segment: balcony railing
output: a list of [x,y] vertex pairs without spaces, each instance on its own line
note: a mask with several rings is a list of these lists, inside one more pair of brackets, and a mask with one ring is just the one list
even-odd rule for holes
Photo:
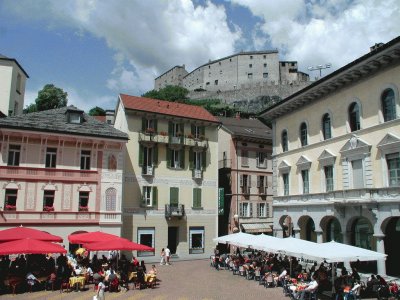
[[165,217],[169,218],[174,217],[179,217],[179,218],[183,217],[185,213],[184,206],[183,204],[174,205],[166,204],[165,207]]
[[203,149],[208,147],[208,140],[204,138],[195,138],[190,136],[186,136],[185,139],[184,144],[187,146],[198,148],[203,148]]
[[183,144],[183,140],[184,140],[183,136],[170,136],[169,139],[169,143],[172,144]]
[[153,132],[149,133],[149,132],[144,131],[139,133],[139,142],[146,143],[160,143],[181,145],[182,144],[191,147],[195,147],[200,149],[204,149],[208,147],[208,141],[205,137],[197,138],[190,135],[186,136],[182,135],[176,136],[169,135],[165,132]]
[[203,172],[202,170],[194,169],[192,172],[192,177],[195,179],[202,179],[203,177]]
[[75,181],[96,182],[100,180],[100,176],[96,170],[83,170],[61,169],[54,169],[38,168],[7,166],[0,166],[0,179],[10,178],[10,176],[17,176],[24,179],[29,180],[29,179],[36,180],[43,180],[48,181],[50,175],[52,180],[71,181]]
[[242,188],[242,193],[246,195],[250,194],[250,187],[244,186]]
[[164,132],[158,133],[154,132],[156,133],[139,132],[139,142],[148,143],[163,143],[167,144],[169,141],[169,136]]
[[231,169],[231,165],[232,161],[231,159],[222,159],[224,160],[219,160],[218,164],[218,168],[221,169],[225,168],[230,169]]

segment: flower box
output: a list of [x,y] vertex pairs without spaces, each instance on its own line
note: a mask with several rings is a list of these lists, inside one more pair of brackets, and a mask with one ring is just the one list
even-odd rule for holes
[[153,134],[155,132],[154,128],[148,128],[144,131],[148,134]]
[[79,211],[83,212],[87,212],[88,211],[88,207],[86,206],[79,206]]
[[54,211],[54,207],[52,206],[44,206],[43,209],[43,211],[48,212],[53,212]]
[[187,138],[192,139],[195,137],[191,134],[189,134],[188,133]]
[[5,210],[16,210],[16,205],[12,205],[8,204],[5,206]]
[[167,136],[168,135],[167,132],[162,131],[161,133],[160,131],[160,135],[163,136]]

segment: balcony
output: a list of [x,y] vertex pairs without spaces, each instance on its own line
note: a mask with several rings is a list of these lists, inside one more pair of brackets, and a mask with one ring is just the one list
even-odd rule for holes
[[183,144],[183,140],[184,140],[183,136],[170,136],[169,139],[169,143],[172,144],[178,145]]
[[165,143],[166,145],[169,141],[169,137],[167,133],[165,132],[161,132],[157,133],[157,132],[152,133],[144,132],[139,132],[139,142],[143,143],[144,144]]
[[185,215],[184,206],[183,204],[174,205],[166,204],[165,207],[165,216],[166,218],[170,218],[174,217],[181,218]]
[[187,146],[196,148],[200,150],[208,148],[208,140],[204,138],[194,138],[193,136],[189,135],[186,138],[185,136],[184,144]]
[[203,172],[202,170],[194,169],[192,172],[192,177],[195,179],[202,179],[203,177]]
[[242,193],[246,195],[249,195],[250,193],[250,187],[246,186],[243,186],[242,189]]
[[218,162],[218,168],[221,169],[231,169],[232,160],[230,159],[223,159]]
[[86,170],[58,169],[34,168],[26,167],[0,166],[0,180],[8,180],[17,177],[21,180],[28,180],[39,181],[41,180],[48,181],[50,175],[52,180],[57,181],[57,180],[65,182],[96,182],[100,181],[100,176],[97,171]]
[[154,176],[154,167],[152,166],[143,166],[142,169],[142,175],[150,176]]

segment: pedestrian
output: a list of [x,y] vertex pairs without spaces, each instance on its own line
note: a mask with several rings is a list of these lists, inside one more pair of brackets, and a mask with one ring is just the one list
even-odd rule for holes
[[106,287],[104,283],[103,282],[103,278],[100,278],[99,281],[97,288],[97,293],[96,295],[98,300],[105,300],[105,296],[104,292]]
[[168,245],[165,249],[166,265],[170,265],[170,258],[171,252],[169,248],[168,249]]
[[166,263],[165,258],[165,250],[166,249],[162,248],[160,256],[161,256],[161,258],[160,265],[164,265]]

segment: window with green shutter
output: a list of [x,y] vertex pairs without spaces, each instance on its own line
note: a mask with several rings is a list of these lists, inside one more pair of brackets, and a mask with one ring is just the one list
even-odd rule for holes
[[178,206],[179,202],[179,188],[175,187],[171,187],[170,190],[170,205],[175,207]]
[[202,207],[201,198],[201,189],[199,188],[193,188],[193,208],[200,208]]
[[158,206],[158,191],[157,187],[154,186],[152,189],[152,206],[155,208],[159,207]]
[[144,149],[142,148],[145,148],[141,145],[139,145],[139,166],[143,166],[144,158]]
[[194,154],[195,154],[192,148],[190,148],[189,151],[189,169],[192,170],[193,170],[195,166],[194,161]]

